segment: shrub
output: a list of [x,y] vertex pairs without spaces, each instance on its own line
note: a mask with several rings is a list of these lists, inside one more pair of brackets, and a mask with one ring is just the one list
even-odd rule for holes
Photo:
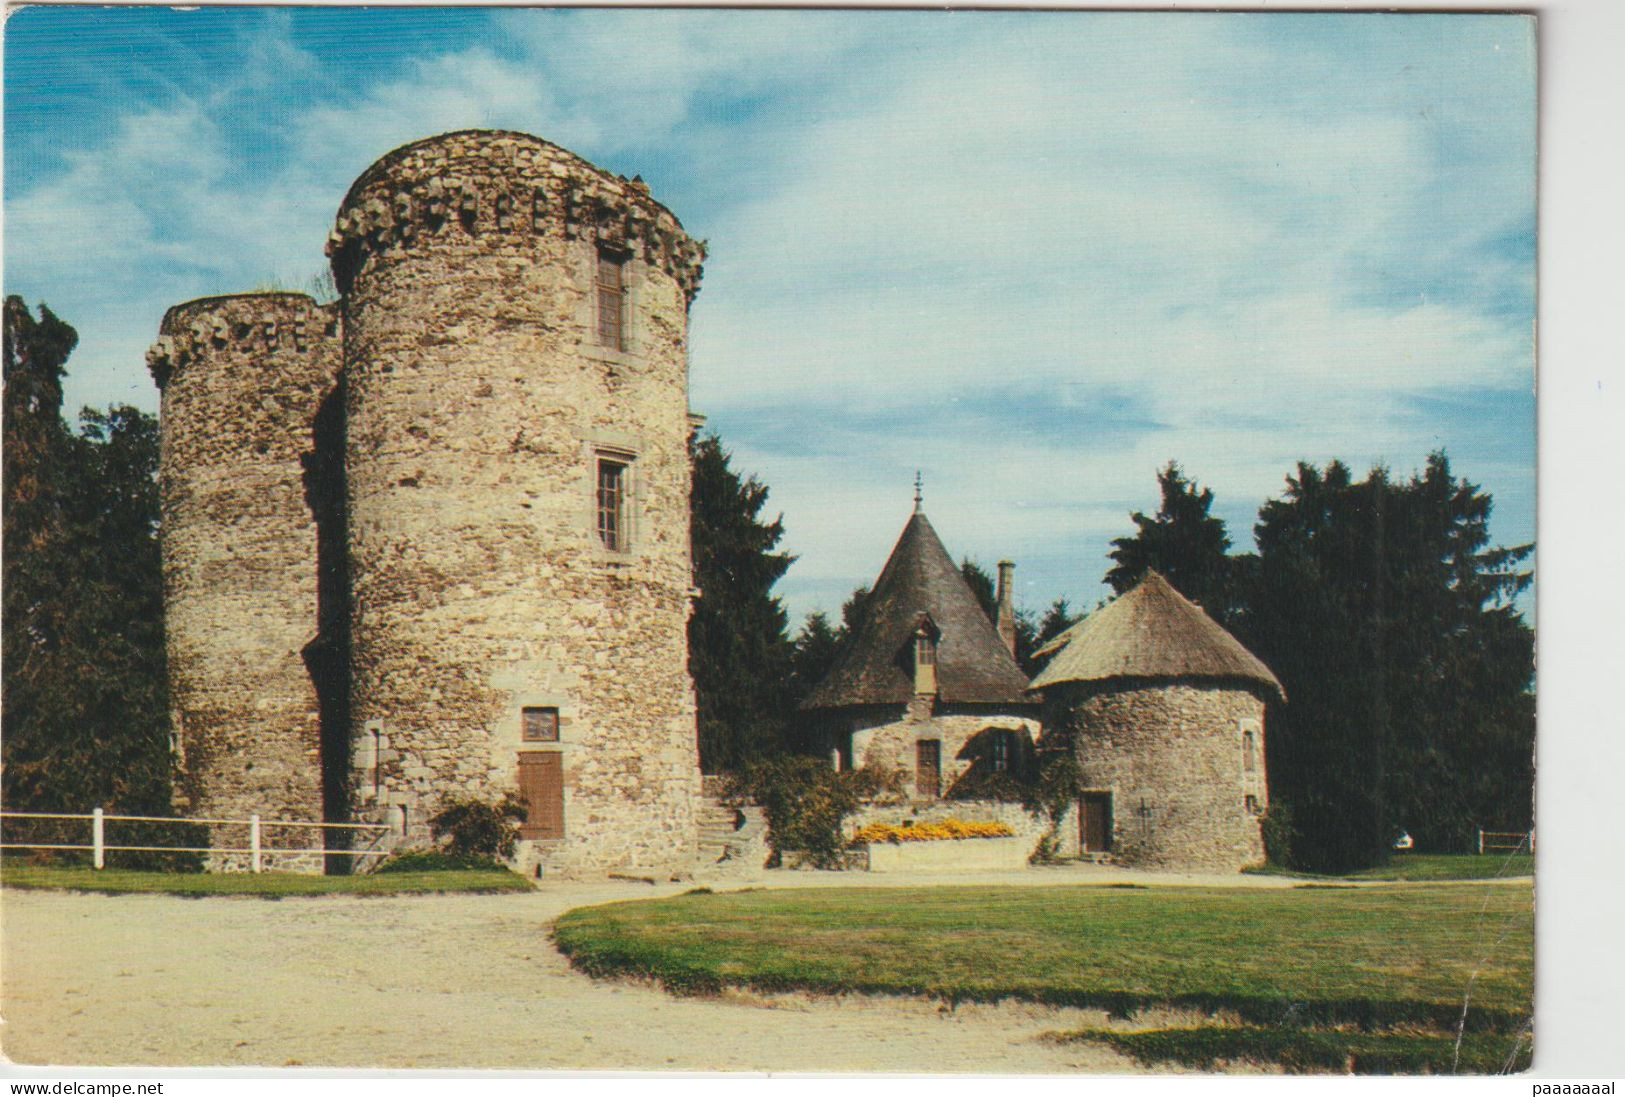
[[755,762],[728,778],[724,797],[736,806],[752,803],[762,806],[768,824],[769,865],[781,864],[785,851],[803,851],[811,863],[820,868],[842,868],[845,843],[841,824],[866,800],[898,789],[899,776],[868,768],[844,772],[834,771],[825,758],[792,756]]
[[406,850],[391,855],[380,863],[371,871],[375,874],[410,873],[452,871],[492,871],[506,868],[498,861],[489,857],[459,855],[435,850]]
[[853,844],[891,843],[1008,837],[1014,836],[1014,830],[1003,822],[976,822],[950,818],[942,821],[909,825],[895,825],[879,823],[868,824],[858,830],[853,839]]
[[1279,868],[1294,868],[1292,853],[1293,822],[1290,808],[1286,803],[1276,802],[1271,804],[1261,821],[1261,833],[1268,863]]
[[1023,806],[1029,814],[1047,824],[1047,830],[1038,843],[1030,860],[1041,865],[1059,861],[1059,830],[1062,819],[1078,800],[1080,784],[1080,771],[1068,737],[1062,737],[1060,745],[1053,745],[1039,753],[1037,778],[1026,788]]
[[511,792],[495,803],[472,797],[452,797],[443,801],[440,810],[428,820],[431,832],[441,844],[445,853],[462,858],[508,859],[514,855],[519,835],[519,823],[525,821],[527,814],[523,805]]

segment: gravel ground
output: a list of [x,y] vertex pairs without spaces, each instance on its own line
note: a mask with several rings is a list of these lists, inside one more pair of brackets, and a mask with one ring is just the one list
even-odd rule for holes
[[[1,894],[5,1055],[14,1063],[35,1065],[494,1068],[522,1069],[978,1072],[1132,1071],[1135,1064],[1102,1047],[1049,1045],[1037,1038],[1045,1032],[1103,1022],[1102,1014],[1011,1005],[942,1011],[934,1004],[890,999],[750,998],[676,999],[650,986],[596,982],[573,971],[549,943],[547,927],[560,912],[579,905],[677,893],[692,885],[552,883],[525,895],[190,900],[154,895],[112,896],[8,889]],[[835,882],[815,874],[774,874],[792,887]]]

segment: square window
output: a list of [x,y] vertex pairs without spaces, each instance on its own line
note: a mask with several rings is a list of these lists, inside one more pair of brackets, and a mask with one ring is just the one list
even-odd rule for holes
[[559,742],[559,710],[555,707],[524,707],[522,711],[522,739],[527,742]]

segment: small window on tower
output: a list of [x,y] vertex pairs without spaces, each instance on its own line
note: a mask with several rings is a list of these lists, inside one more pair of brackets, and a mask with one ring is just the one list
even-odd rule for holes
[[524,707],[522,711],[522,739],[527,742],[559,742],[559,710],[555,707]]
[[1245,796],[1244,803],[1247,814],[1252,815],[1258,815],[1260,811],[1260,805],[1257,797],[1249,794]]
[[629,549],[629,535],[627,516],[627,493],[629,482],[630,465],[627,461],[600,456],[597,462],[597,475],[596,502],[598,535],[603,546],[610,551],[623,552]]
[[624,328],[624,302],[623,261],[615,256],[601,253],[598,257],[596,279],[597,317],[597,341],[602,346],[619,351],[625,349]]

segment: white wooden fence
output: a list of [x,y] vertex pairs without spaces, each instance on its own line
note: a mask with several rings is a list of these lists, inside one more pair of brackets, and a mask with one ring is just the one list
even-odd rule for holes
[[[248,854],[251,872],[262,873],[265,854],[341,856],[383,858],[389,851],[379,845],[392,828],[379,824],[331,823],[294,820],[263,820],[257,813],[240,819],[160,817],[110,814],[98,806],[89,813],[0,812],[0,820],[22,819],[86,820],[91,824],[89,844],[63,843],[0,842],[0,849],[57,850],[91,851],[94,868],[104,869],[106,852],[157,852],[221,854]],[[105,824],[110,821],[247,827],[248,843],[247,847],[107,844],[105,837]],[[264,832],[274,829],[301,829],[323,831],[350,831],[370,838],[366,846],[359,849],[265,847]]]
[[1479,829],[1478,834],[1478,854],[1489,852],[1526,852],[1531,854],[1535,853],[1535,832],[1531,830],[1527,832],[1490,832]]

